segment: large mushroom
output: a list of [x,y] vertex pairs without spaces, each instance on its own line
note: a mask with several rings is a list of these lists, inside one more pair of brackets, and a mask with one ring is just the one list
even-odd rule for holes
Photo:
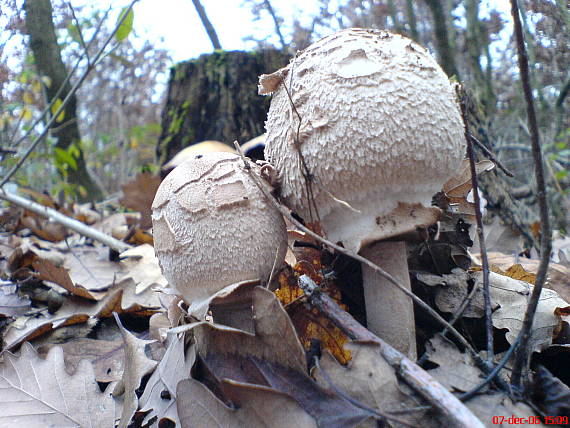
[[287,242],[286,226],[281,215],[267,200],[250,175],[260,168],[250,162],[250,171],[245,171],[242,158],[235,154],[223,152],[212,152],[197,155],[187,160],[173,170],[160,185],[152,205],[152,216],[155,251],[165,278],[190,306],[190,313],[203,313],[206,304],[219,292],[229,286],[240,282],[254,280],[268,281],[272,271],[279,268],[284,260]]
[[[401,240],[402,235],[437,221],[439,210],[430,206],[432,197],[460,165],[463,155],[463,125],[452,83],[426,49],[405,37],[384,31],[363,29],[347,29],[321,39],[297,55],[288,66],[272,74],[260,76],[260,93],[273,95],[266,125],[266,158],[277,170],[283,198],[290,208],[308,221],[320,221],[327,238],[377,263],[410,289],[405,245]],[[363,273],[368,327],[402,352],[415,357],[415,332],[412,301],[373,271],[363,266]],[[309,188],[314,203],[308,201]]]

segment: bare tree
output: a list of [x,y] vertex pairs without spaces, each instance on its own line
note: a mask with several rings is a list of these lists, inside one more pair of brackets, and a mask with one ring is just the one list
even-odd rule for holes
[[204,8],[199,0],[192,0],[193,3],[201,21],[208,35],[215,50],[221,50],[222,48],[220,43],[216,32],[208,17]]

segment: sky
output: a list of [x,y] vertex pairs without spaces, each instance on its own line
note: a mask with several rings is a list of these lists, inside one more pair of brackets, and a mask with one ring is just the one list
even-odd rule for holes
[[[164,47],[170,51],[174,61],[186,60],[214,50],[199,18],[191,0],[141,0],[134,6],[135,16],[134,29],[137,35],[143,38],[157,41],[159,46]],[[252,35],[263,38],[274,33],[273,23],[267,14],[259,22],[252,22],[252,15],[249,8],[242,6],[243,0],[201,0],[202,4],[219,37],[222,48],[226,50],[243,50],[254,46],[253,42],[246,43],[242,39]],[[289,21],[294,14],[308,16],[318,13],[318,5],[316,0],[274,0],[272,4],[279,15],[285,17]],[[83,4],[93,4],[102,9],[111,6],[119,10],[130,2],[126,0],[107,0],[87,1],[83,0]]]

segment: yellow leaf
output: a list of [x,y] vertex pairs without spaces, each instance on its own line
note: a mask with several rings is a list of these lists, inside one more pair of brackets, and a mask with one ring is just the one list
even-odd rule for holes
[[[58,97],[53,103],[51,107],[51,111],[52,115],[55,115],[62,104],[62,100]],[[56,119],[56,122],[59,123],[63,121],[65,117],[65,110],[62,110],[61,112]]]
[[33,101],[33,96],[29,91],[28,93],[27,91],[23,93],[22,99],[25,104],[29,105],[33,104],[34,100]]
[[28,121],[32,119],[32,110],[25,106],[22,109],[21,116],[24,120]]
[[527,271],[523,268],[521,264],[515,264],[508,269],[505,273],[505,275],[511,278],[524,281],[534,285],[536,279],[536,275]]
[[44,85],[48,88],[51,86],[52,81],[50,77],[48,76],[42,76],[41,79]]
[[130,142],[130,146],[132,149],[136,149],[139,145],[138,139],[134,137],[132,137]]
[[38,94],[41,93],[42,88],[41,84],[39,80],[35,79],[32,83],[31,85],[32,89],[33,92]]

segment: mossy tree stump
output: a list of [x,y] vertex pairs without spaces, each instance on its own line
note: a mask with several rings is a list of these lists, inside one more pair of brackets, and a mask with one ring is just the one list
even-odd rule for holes
[[171,69],[166,104],[162,114],[162,130],[157,147],[157,155],[161,164],[165,163],[183,148],[204,140],[218,140],[231,145],[236,139],[242,143],[265,132],[264,124],[271,99],[257,95],[257,84],[259,75],[272,72],[286,65],[290,56],[279,50],[272,49],[249,52],[235,51],[217,51],[211,54],[205,54],[196,59],[179,63]]

